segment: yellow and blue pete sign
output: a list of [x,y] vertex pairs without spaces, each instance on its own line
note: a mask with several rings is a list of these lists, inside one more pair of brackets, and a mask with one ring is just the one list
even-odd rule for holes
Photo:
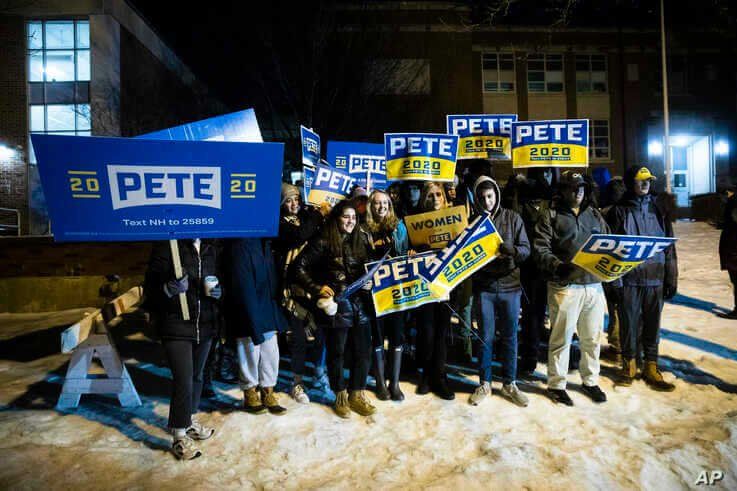
[[447,115],[447,133],[459,136],[459,144],[458,159],[481,158],[491,158],[509,160],[511,156],[511,131],[512,123],[517,121],[518,117],[516,114],[505,114],[483,115],[477,114],[473,115]]
[[416,180],[450,182],[454,179],[459,137],[455,135],[422,133],[387,133],[384,137],[384,142],[386,162],[386,174],[387,180]]
[[575,120],[526,121],[512,123],[512,159],[514,168],[551,167],[588,167],[589,134],[588,133],[589,121],[585,119]]
[[308,202],[318,206],[324,202],[333,206],[347,197],[350,193],[356,180],[348,174],[327,166],[321,164],[314,167],[314,175],[309,189]]
[[678,240],[674,238],[601,234],[593,234],[582,246],[573,258],[572,262],[598,278],[604,282],[614,281],[657,254],[665,250]]
[[[436,256],[436,252],[427,252],[410,256],[404,256],[390,259],[381,264],[373,276],[372,296],[377,318],[391,313],[414,309],[423,305],[440,301],[448,301],[448,296],[437,297],[432,294],[425,279],[420,275],[421,271],[431,265]],[[368,263],[366,267],[368,271],[375,263]]]
[[455,239],[442,251],[427,270],[420,273],[429,283],[430,290],[437,296],[447,295],[462,282],[489,262],[496,258],[499,246],[503,241],[487,213],[478,217]]

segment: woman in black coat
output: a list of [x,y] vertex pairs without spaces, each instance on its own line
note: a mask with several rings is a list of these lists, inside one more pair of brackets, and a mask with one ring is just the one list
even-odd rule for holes
[[[367,399],[365,390],[370,361],[371,344],[370,307],[370,282],[347,298],[341,297],[347,287],[365,273],[365,263],[369,261],[370,236],[358,226],[356,210],[351,202],[341,201],[332,211],[320,234],[311,240],[295,261],[293,272],[296,280],[310,295],[324,313],[318,315],[317,321],[325,330],[328,373],[331,387],[336,394],[334,409],[338,417],[349,418],[351,409],[359,414],[366,416],[374,413],[376,409]],[[351,360],[348,390],[343,376],[345,349],[350,350]]]
[[723,228],[720,237],[719,250],[721,269],[727,271],[733,288],[734,306],[732,311],[721,315],[721,317],[731,319],[737,319],[737,194],[733,193],[728,199],[725,208],[723,224]]
[[[157,242],[153,247],[145,277],[145,305],[151,314],[165,349],[173,381],[168,425],[174,437],[172,452],[179,459],[190,460],[202,455],[193,440],[206,440],[214,433],[214,429],[205,427],[193,420],[192,416],[198,409],[203,383],[203,371],[212,341],[216,334],[219,317],[219,300],[222,294],[218,279],[220,274],[219,249],[215,242],[207,240],[177,240],[182,266],[183,276],[176,279],[169,242]],[[179,296],[185,293],[189,314],[189,320],[184,320]],[[204,285],[207,277],[208,285]]]

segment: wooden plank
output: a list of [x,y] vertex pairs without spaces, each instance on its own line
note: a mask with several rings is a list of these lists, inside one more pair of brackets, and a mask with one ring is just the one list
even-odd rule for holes
[[118,394],[123,392],[127,387],[127,380],[120,378],[101,378],[97,379],[83,378],[66,378],[63,390],[65,394]]

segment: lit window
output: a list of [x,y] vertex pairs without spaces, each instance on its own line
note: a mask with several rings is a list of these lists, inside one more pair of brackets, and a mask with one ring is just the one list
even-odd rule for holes
[[530,54],[527,59],[528,81],[528,92],[563,92],[564,85],[563,78],[563,58],[561,54]]
[[610,145],[609,120],[590,120],[589,125],[589,160],[606,160],[610,159]]
[[482,66],[483,92],[514,92],[515,82],[515,76],[514,55],[510,53],[484,53],[482,56]]
[[576,88],[578,93],[595,92],[603,93],[607,92],[607,67],[605,55],[576,55],[575,59],[576,65]]

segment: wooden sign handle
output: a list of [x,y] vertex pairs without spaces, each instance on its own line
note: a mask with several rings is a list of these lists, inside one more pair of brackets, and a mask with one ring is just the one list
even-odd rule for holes
[[[178,280],[183,276],[183,272],[178,244],[178,240],[169,240],[175,276]],[[186,296],[186,293],[179,293],[179,298],[181,306],[183,319],[186,320],[190,320],[188,304]]]

